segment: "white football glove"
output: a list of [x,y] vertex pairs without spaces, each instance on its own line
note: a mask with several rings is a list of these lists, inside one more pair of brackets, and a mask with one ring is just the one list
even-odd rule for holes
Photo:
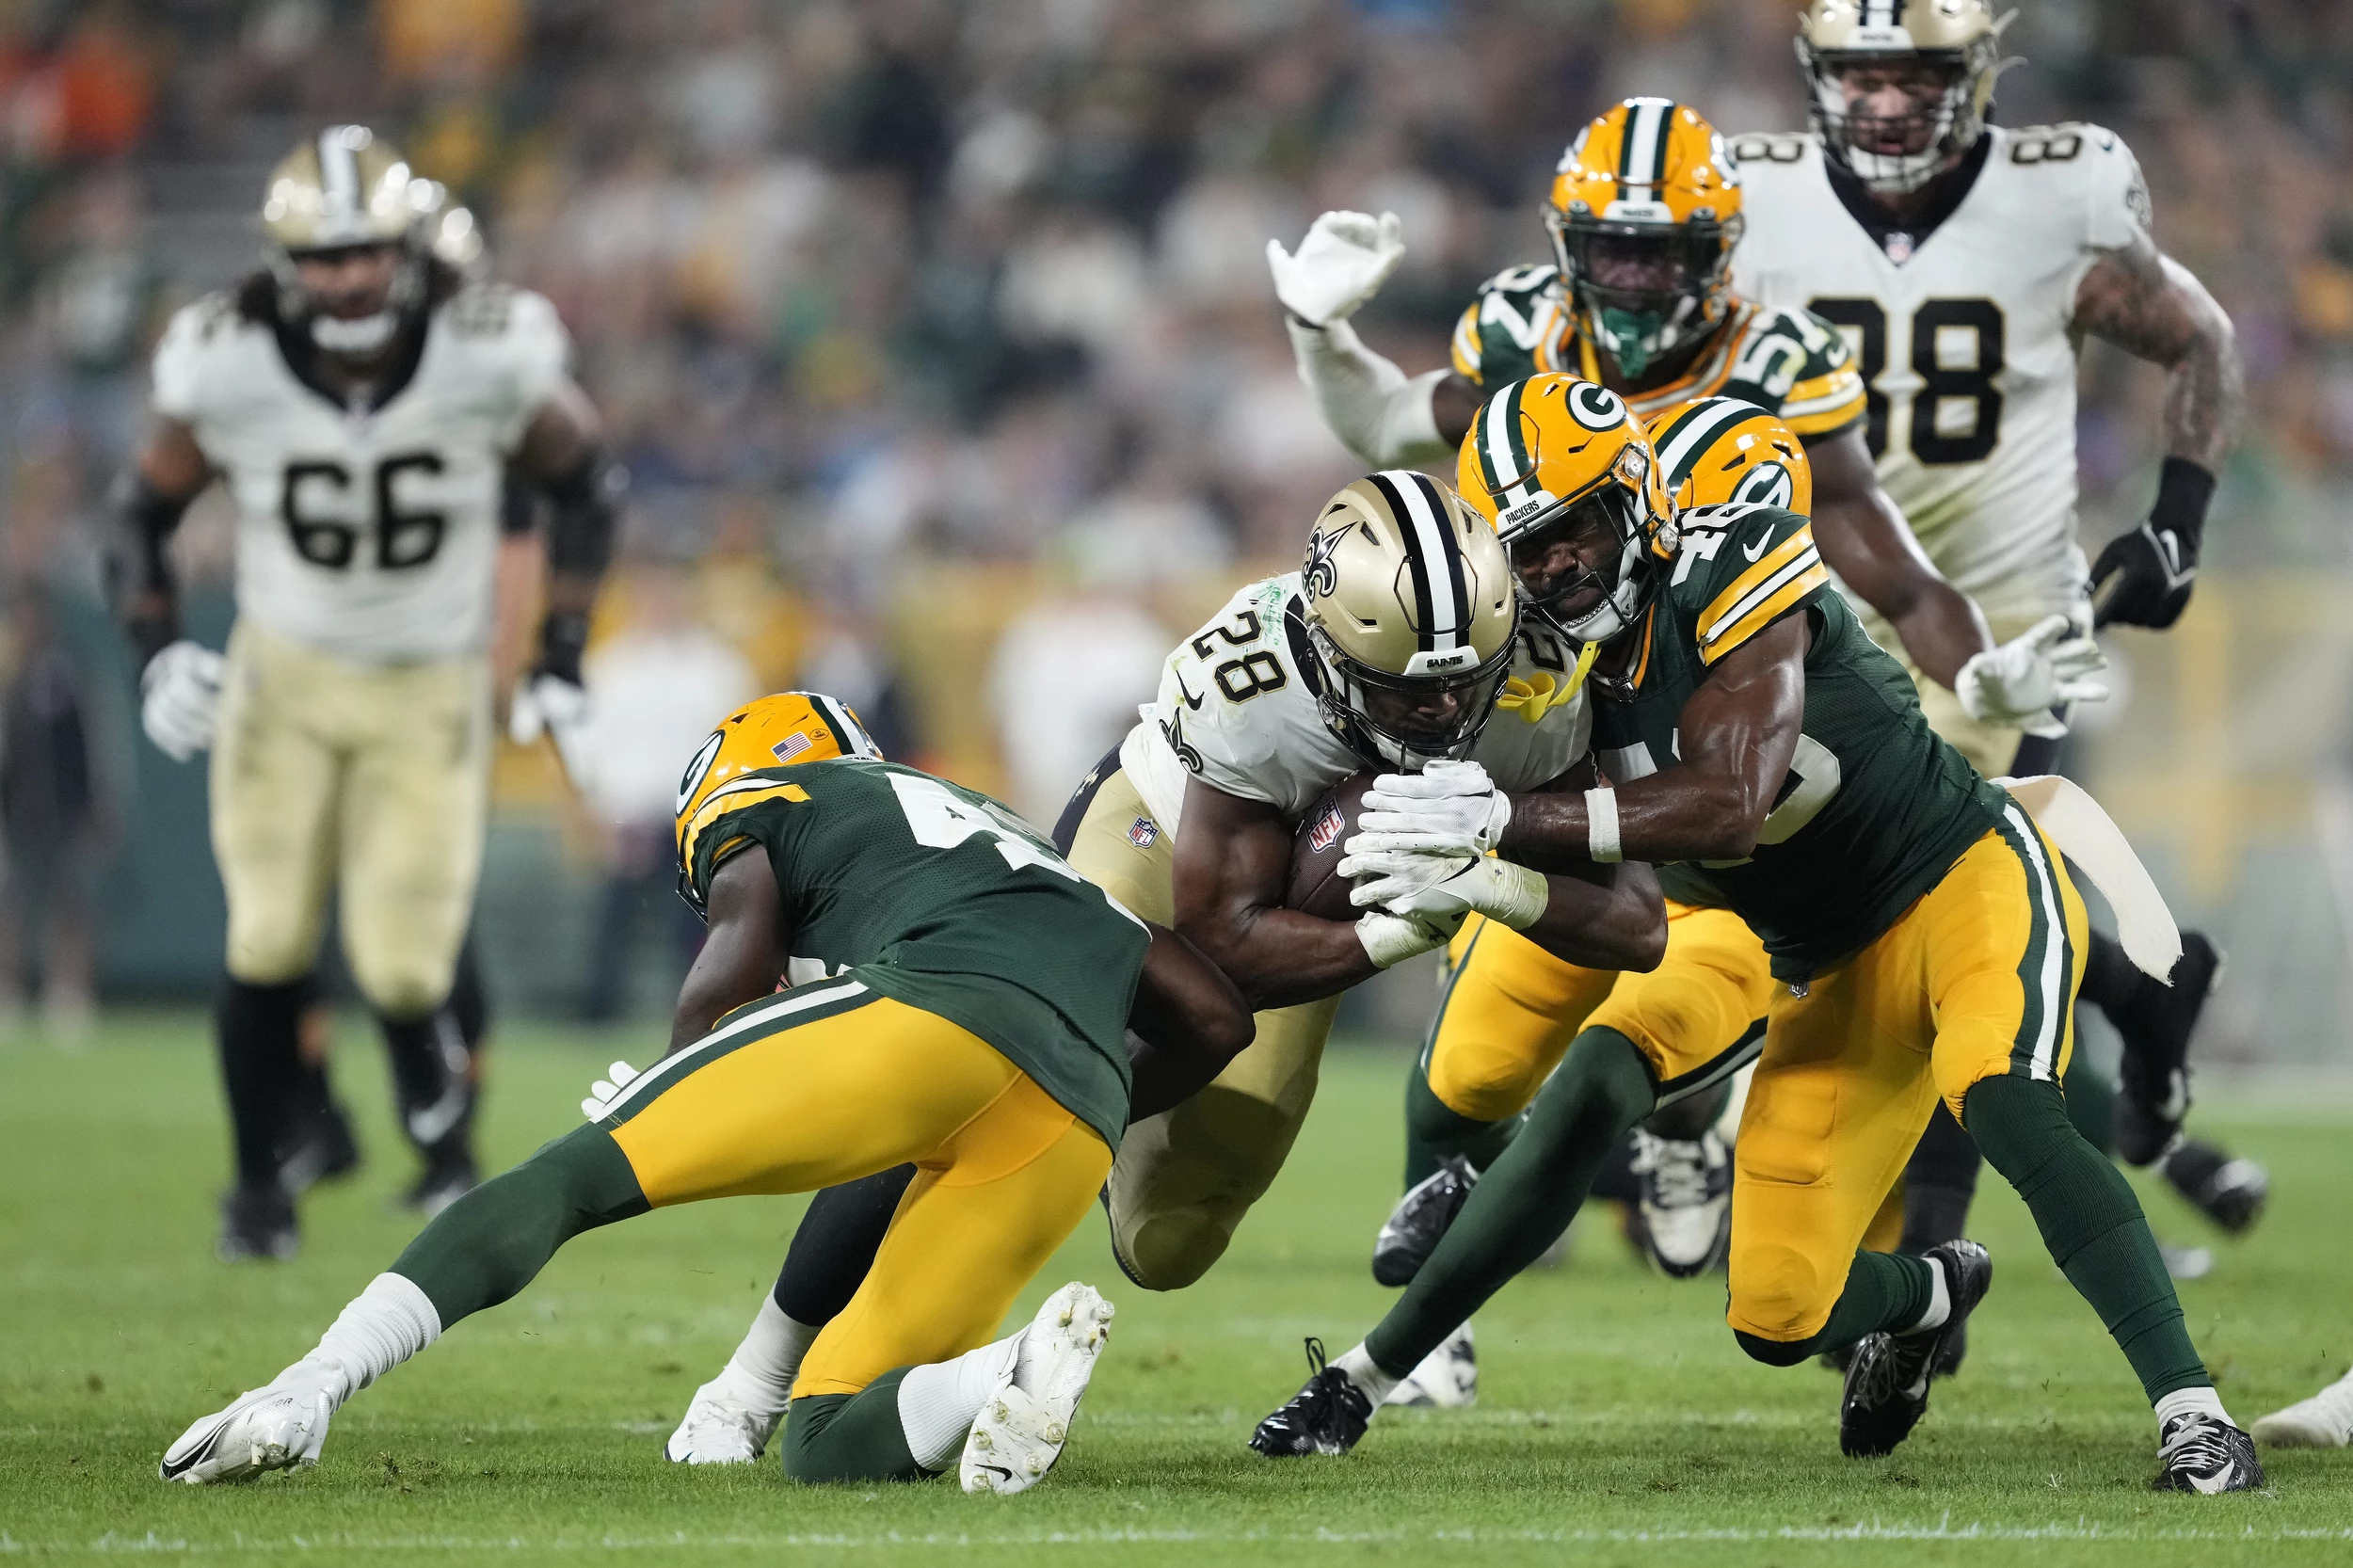
[[143,728],[152,743],[172,760],[184,762],[214,744],[224,662],[222,655],[185,638],[169,643],[151,659],[141,675]]
[[2067,732],[2051,710],[2070,703],[2105,701],[2110,693],[2105,682],[2095,678],[2105,666],[2105,657],[2089,632],[2065,614],[2053,614],[2014,640],[1974,655],[1959,671],[1954,688],[1964,711],[1977,722],[2024,728],[2031,735],[2057,737]]
[[552,741],[566,773],[575,788],[586,793],[593,782],[595,759],[588,736],[589,698],[582,685],[541,669],[520,682],[510,706],[509,737],[518,745],[531,745],[545,732]]
[[612,1110],[614,1101],[640,1074],[630,1064],[622,1061],[614,1061],[607,1068],[608,1077],[594,1081],[589,1096],[580,1103],[584,1116],[591,1122],[600,1119]]
[[1358,826],[1387,840],[1383,847],[1417,850],[1445,855],[1484,855],[1497,844],[1512,817],[1511,799],[1496,788],[1483,767],[1474,760],[1441,760],[1431,761],[1418,775],[1382,774],[1363,798]]
[[1276,239],[1268,241],[1267,254],[1278,298],[1288,312],[1315,327],[1327,327],[1353,314],[1376,295],[1404,256],[1401,219],[1392,212],[1376,218],[1361,213],[1332,210],[1316,218],[1295,254],[1287,251]]
[[1384,969],[1445,945],[1463,922],[1460,914],[1449,919],[1428,919],[1417,916],[1401,916],[1384,910],[1370,910],[1359,918],[1355,927],[1358,936],[1377,968]]
[[[1545,877],[1530,868],[1486,856],[1466,863],[1442,857],[1392,851],[1378,851],[1350,856],[1368,876],[1352,890],[1352,902],[1359,906],[1377,905],[1398,915],[1433,922],[1449,920],[1456,925],[1469,913],[1478,913],[1521,931],[1541,918],[1548,905],[1549,892]],[[1449,873],[1433,878],[1430,873],[1433,866]]]

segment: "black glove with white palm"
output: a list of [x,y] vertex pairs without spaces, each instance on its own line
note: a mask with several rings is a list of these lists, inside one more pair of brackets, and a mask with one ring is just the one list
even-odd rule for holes
[[2073,703],[2105,701],[2110,694],[2106,682],[2097,678],[2107,663],[2089,631],[2087,616],[2050,615],[2014,640],[1972,656],[1957,674],[1954,690],[1964,711],[1977,722],[2022,728],[2029,734],[2055,739],[2067,730],[2056,714]]
[[517,745],[533,745],[544,732],[552,742],[566,773],[576,789],[586,792],[593,776],[594,758],[588,736],[590,708],[581,666],[588,630],[588,616],[581,611],[551,611],[543,622],[540,658],[518,686],[509,708],[509,737]]
[[1511,819],[1510,802],[1477,761],[1439,760],[1416,775],[1382,775],[1365,797],[1357,833],[1349,840],[1338,871],[1355,882],[1351,900],[1359,907],[1378,907],[1401,917],[1456,923],[1473,912],[1520,931],[1544,916],[1550,895],[1541,872],[1489,856]]
[[2150,517],[2141,526],[2108,542],[2092,569],[2098,625],[2121,624],[2163,630],[2171,627],[2184,612],[2194,589],[2205,518],[2217,485],[2216,476],[2196,461],[2169,456],[2163,466],[2158,495]]

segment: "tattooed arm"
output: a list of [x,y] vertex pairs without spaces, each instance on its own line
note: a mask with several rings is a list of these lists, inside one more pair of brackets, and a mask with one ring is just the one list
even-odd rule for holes
[[2109,543],[2092,570],[2099,620],[2158,628],[2170,627],[2187,604],[2196,573],[2203,521],[2218,472],[2233,442],[2244,399],[2243,373],[2230,319],[2194,275],[2142,236],[2130,246],[2105,252],[2080,283],[2071,329],[2104,339],[2169,372],[2163,417],[2168,454],[2155,505],[2147,523]]

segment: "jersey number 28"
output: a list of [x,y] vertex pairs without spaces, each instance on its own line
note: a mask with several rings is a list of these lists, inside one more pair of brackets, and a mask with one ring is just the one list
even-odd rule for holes
[[[419,451],[385,456],[373,471],[375,564],[379,570],[399,570],[422,567],[434,559],[441,545],[447,522],[443,512],[404,509],[397,498],[397,483],[403,472],[440,473],[444,470],[443,458],[430,451]],[[331,460],[289,461],[282,473],[280,510],[295,551],[307,562],[329,570],[349,570],[357,555],[362,525],[305,515],[305,503],[323,489],[347,496],[353,488],[353,472],[343,463]]]

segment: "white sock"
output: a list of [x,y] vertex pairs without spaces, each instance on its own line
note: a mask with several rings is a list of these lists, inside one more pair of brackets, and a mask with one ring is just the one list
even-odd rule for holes
[[1915,1335],[1940,1328],[1948,1320],[1951,1311],[1951,1296],[1945,1268],[1936,1258],[1928,1258],[1932,1277],[1931,1300],[1919,1320],[1899,1333],[1905,1336]]
[[800,1323],[776,1305],[772,1293],[763,1296],[758,1314],[721,1374],[745,1404],[764,1415],[779,1414],[787,1407],[799,1364],[823,1326]]
[[2234,1426],[2213,1385],[2179,1389],[2155,1400],[2154,1411],[2161,1435],[2167,1423],[2179,1416],[2190,1414],[2201,1414]]
[[1369,1355],[1362,1341],[1329,1364],[1338,1369],[1378,1408],[1395,1387],[1403,1381],[1402,1376],[1391,1374],[1381,1368]]
[[1012,1374],[1020,1337],[1018,1333],[946,1362],[914,1367],[900,1383],[898,1400],[901,1425],[911,1455],[926,1471],[940,1472],[958,1453],[984,1404]]
[[341,1374],[341,1387],[332,1390],[336,1405],[435,1341],[442,1330],[437,1311],[421,1288],[404,1276],[387,1272],[376,1276],[357,1298],[350,1302],[304,1361]]

